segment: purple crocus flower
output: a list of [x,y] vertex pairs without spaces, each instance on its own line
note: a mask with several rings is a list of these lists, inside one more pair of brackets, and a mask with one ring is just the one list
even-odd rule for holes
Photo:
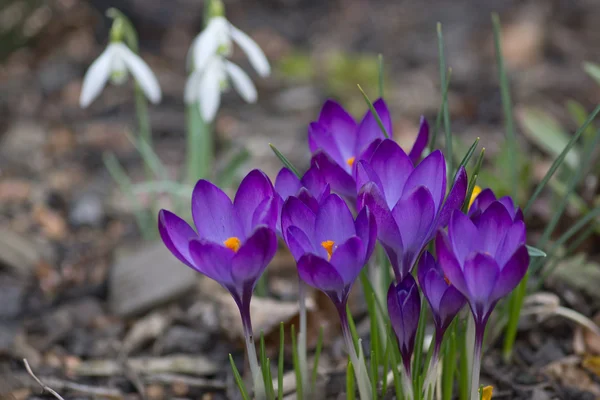
[[388,291],[387,300],[388,312],[392,326],[397,338],[402,359],[406,374],[409,380],[411,380],[411,372],[410,363],[414,348],[415,338],[418,326],[421,307],[419,291],[417,284],[412,275],[408,274],[403,280],[396,284],[392,283]]
[[330,188],[324,177],[316,167],[310,167],[300,179],[290,170],[284,167],[279,172],[276,178],[274,188],[276,193],[279,197],[282,205],[291,196],[296,196],[315,212],[318,210],[318,205],[324,198],[330,194]]
[[[493,202],[497,200],[503,204],[513,219],[523,221],[523,214],[521,209],[514,204],[512,197],[506,196],[497,199],[495,194],[489,187],[480,191],[473,200],[469,206],[468,215],[471,219],[477,219]],[[477,185],[475,189],[478,189]]]
[[428,390],[431,380],[434,376],[439,358],[439,352],[445,332],[454,318],[464,305],[466,301],[465,297],[455,288],[445,276],[441,268],[430,252],[425,251],[419,260],[417,273],[420,286],[432,312],[436,332],[435,337],[434,348],[424,388]]
[[368,206],[375,216],[378,228],[378,238],[390,259],[397,281],[401,281],[412,269],[425,245],[432,239],[439,228],[446,226],[452,211],[461,207],[465,197],[467,185],[466,171],[462,167],[457,173],[454,184],[446,198],[446,168],[444,156],[439,150],[432,152],[415,167],[410,159],[397,143],[386,139],[381,142],[368,161],[364,159],[358,163],[356,173],[356,182],[359,189],[358,207]]
[[[341,105],[329,99],[323,106],[318,120],[309,125],[308,137],[310,150],[313,154],[311,165],[318,167],[330,183],[333,190],[353,199],[356,195],[353,173],[356,162],[369,156],[377,145],[385,136],[371,111],[367,111],[361,122],[357,124],[347,111]],[[422,118],[418,136],[411,152],[411,158],[416,163],[427,143],[429,130],[427,122]],[[392,136],[392,125],[389,111],[383,99],[379,99],[372,104],[388,134]]]
[[505,296],[516,287],[525,275],[529,262],[529,257],[526,245],[526,231],[524,221],[513,218],[509,209],[501,201],[493,201],[478,218],[472,220],[458,210],[453,212],[448,228],[448,233],[440,231],[436,239],[436,248],[439,262],[445,275],[456,289],[465,296],[471,309],[475,324],[475,335],[472,384],[472,396],[477,396],[482,343],[486,324],[489,317],[499,299]]
[[250,300],[257,281],[276,252],[277,244],[275,228],[278,211],[275,193],[269,178],[260,170],[253,170],[242,181],[233,202],[223,191],[207,180],[199,180],[192,193],[192,215],[196,230],[181,218],[167,210],[160,210],[158,228],[163,242],[173,255],[186,265],[216,281],[229,291],[239,308],[245,332],[251,336],[250,309]]
[[361,270],[372,254],[376,239],[376,227],[374,217],[367,208],[362,209],[355,221],[350,210],[342,198],[335,194],[330,194],[323,199],[316,213],[301,200],[295,197],[289,197],[283,206],[281,223],[284,238],[292,254],[297,261],[300,278],[309,285],[321,290],[329,296],[336,306],[345,316],[345,307],[348,295],[353,284]]

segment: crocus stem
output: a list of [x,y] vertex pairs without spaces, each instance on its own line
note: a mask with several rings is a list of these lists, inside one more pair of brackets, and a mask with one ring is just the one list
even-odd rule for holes
[[213,138],[210,126],[203,120],[197,103],[187,106],[186,114],[187,120],[187,139],[186,162],[186,181],[191,184],[195,183],[198,179],[206,179],[210,173],[214,155],[213,144]]
[[439,360],[439,354],[442,340],[443,336],[443,332],[436,331],[435,337],[435,341],[433,353],[429,364],[426,376],[423,387],[424,395],[427,399],[429,388],[434,388],[437,375],[437,368]]
[[350,357],[350,359],[353,365],[359,391],[360,398],[363,400],[370,400],[372,391],[369,379],[367,372],[366,364],[364,364],[363,360],[359,359],[352,337],[346,312],[346,304],[339,305],[338,309],[343,335]]
[[402,357],[404,369],[402,376],[403,378],[403,392],[405,400],[411,400],[414,398],[413,393],[413,383],[411,371],[411,362],[410,357]]
[[306,294],[307,290],[306,285],[302,280],[299,280],[299,312],[300,328],[298,336],[298,353],[301,372],[303,392],[302,393],[308,396],[310,395],[310,388],[308,384],[308,377],[307,350],[307,322],[306,299]]
[[247,354],[253,382],[255,397],[258,400],[266,399],[266,391],[264,386],[264,382],[261,369],[259,365],[255,347],[251,322],[250,318],[249,303],[246,310],[240,310],[243,325]]
[[485,328],[486,323],[477,322],[475,325],[475,336],[473,358],[471,373],[471,400],[479,400],[479,384],[482,350],[483,339]]

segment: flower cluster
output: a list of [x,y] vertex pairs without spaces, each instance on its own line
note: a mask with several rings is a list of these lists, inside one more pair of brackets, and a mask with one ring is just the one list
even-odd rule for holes
[[[422,157],[428,140],[428,124],[423,118],[414,146],[408,153],[382,131],[372,112],[368,111],[358,124],[336,101],[326,101],[317,120],[308,127],[308,144],[312,154],[310,168],[300,177],[287,168],[282,168],[273,186],[263,172],[251,171],[242,182],[233,202],[218,188],[204,180],[199,181],[192,196],[192,212],[196,230],[169,211],[160,211],[159,229],[166,246],[183,263],[217,281],[231,293],[239,307],[245,331],[251,337],[249,303],[255,283],[276,251],[277,236],[283,239],[297,263],[299,278],[305,283],[325,293],[337,308],[362,399],[369,398],[371,392],[364,362],[352,341],[346,311],[349,292],[364,266],[368,264],[377,241],[381,244],[390,263],[394,279],[387,293],[387,307],[390,321],[397,338],[406,377],[411,378],[411,362],[421,310],[421,292],[432,313],[436,333],[432,363],[436,365],[442,338],[449,325],[465,304],[469,305],[475,321],[477,333],[475,355],[480,358],[481,341],[486,323],[498,300],[509,293],[523,277],[528,265],[525,228],[522,213],[509,197],[497,199],[489,188],[475,194],[474,201],[467,199],[468,176],[462,167],[452,175],[452,181],[448,184],[445,156],[438,149]],[[384,99],[378,99],[373,106],[387,133],[392,133],[391,117]],[[467,213],[462,212],[463,204],[471,205]]]

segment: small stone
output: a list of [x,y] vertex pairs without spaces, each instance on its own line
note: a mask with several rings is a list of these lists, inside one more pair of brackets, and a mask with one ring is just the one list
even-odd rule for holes
[[171,354],[176,353],[193,354],[200,353],[207,348],[210,338],[209,332],[201,331],[181,326],[172,326],[167,332],[165,336],[162,340],[162,354]]
[[104,221],[105,211],[101,198],[96,193],[85,193],[76,200],[69,214],[69,221],[71,225],[75,227],[85,226],[100,227]]
[[146,387],[146,394],[149,400],[159,400],[165,398],[165,391],[162,385],[154,384]]
[[48,94],[61,89],[73,79],[79,75],[79,73],[73,63],[67,60],[57,60],[43,63],[38,76],[42,90]]
[[59,214],[43,205],[38,205],[34,207],[33,214],[34,219],[41,227],[45,235],[49,238],[55,240],[60,240],[65,238],[67,234],[67,225],[65,219]]
[[2,274],[0,277],[0,304],[2,305],[0,308],[0,320],[17,318],[22,313],[23,309],[23,302],[26,292],[26,282],[21,278],[14,277],[7,274]]

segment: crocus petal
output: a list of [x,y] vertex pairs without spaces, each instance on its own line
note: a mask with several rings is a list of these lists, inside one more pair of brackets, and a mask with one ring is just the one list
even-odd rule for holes
[[408,273],[412,268],[415,262],[426,242],[430,234],[435,215],[435,206],[430,192],[426,187],[420,186],[407,197],[400,200],[392,210],[392,214],[400,231],[404,248],[402,273]]
[[160,210],[158,218],[158,227],[159,233],[165,245],[171,252],[171,253],[183,263],[194,269],[193,262],[189,253],[189,243],[191,239],[198,237],[196,233],[188,223],[176,215],[169,211],[165,210]]
[[342,301],[341,295],[345,288],[345,286],[342,278],[334,266],[322,258],[312,254],[306,254],[300,258],[297,264],[298,272],[300,278],[309,285],[317,289],[321,290],[327,294],[334,293],[337,301]]
[[477,211],[483,212],[492,202],[496,201],[496,197],[492,190],[487,188],[481,191],[475,198],[472,203],[469,209],[469,217]]
[[306,234],[306,233],[296,226],[292,226],[288,227],[284,235],[287,245],[295,260],[297,261],[305,254],[309,253],[316,254],[322,256],[326,256],[324,249],[315,249],[314,244]]
[[439,323],[440,325],[439,329],[446,329],[452,321],[452,320],[458,313],[466,303],[466,298],[453,286],[449,286],[443,295],[440,301],[439,310],[438,310],[440,319]]
[[454,184],[450,190],[440,211],[438,214],[434,229],[431,234],[433,235],[437,229],[444,228],[448,225],[450,217],[454,210],[460,210],[465,198],[468,185],[468,181],[465,169],[462,166],[457,172]]
[[184,100],[186,104],[192,104],[199,100],[199,96],[202,79],[203,74],[202,71],[194,70],[187,79],[184,91]]
[[192,53],[193,65],[193,69],[202,71],[206,67],[210,60],[217,52],[218,48],[228,40],[227,28],[228,22],[224,17],[215,17],[210,19],[206,27],[194,40],[190,49]]
[[215,243],[221,244],[230,237],[236,237],[242,240],[244,239],[243,230],[231,201],[227,195],[219,188],[210,182],[205,180],[199,180],[192,193],[192,215],[199,237]]
[[505,296],[509,293],[520,283],[527,271],[529,264],[529,257],[527,249],[525,245],[521,245],[517,250],[504,266],[503,266],[493,289],[491,297],[492,301],[497,300]]
[[237,65],[227,60],[225,62],[225,68],[230,78],[234,88],[247,103],[255,103],[257,99],[257,90],[249,76]]
[[343,157],[336,141],[333,136],[333,131],[329,129],[325,125],[318,122],[313,122],[309,124],[308,135],[309,148],[311,153],[315,153],[319,150],[321,150],[328,154],[339,166],[344,165],[347,159]]
[[125,44],[116,42],[111,45],[115,47],[115,57],[122,59],[127,67],[146,96],[152,103],[156,104],[160,102],[162,94],[157,78],[146,63],[137,55],[130,50]]
[[517,216],[517,211],[519,210],[515,205],[513,199],[509,196],[505,196],[497,200],[503,204],[509,213],[511,217],[515,220]]
[[[355,147],[355,152],[357,155],[362,153],[370,143],[377,139],[384,139],[385,136],[372,112],[368,110],[362,120],[358,127],[357,134],[357,139]],[[373,106],[379,117],[389,136],[389,137],[393,137],[391,117],[389,110],[384,100],[380,98],[373,103]]]
[[277,193],[281,196],[284,201],[290,196],[295,196],[298,192],[302,186],[299,178],[292,172],[289,169],[284,167],[279,172],[275,180],[274,188]]
[[482,214],[478,221],[476,221],[476,225],[478,232],[478,249],[495,256],[499,245],[502,241],[508,230],[512,225],[512,218],[502,203],[496,201],[491,204]]
[[[373,169],[381,181],[385,198],[389,208],[392,209],[401,197],[406,183],[413,172],[414,168],[409,158],[399,145],[392,140],[387,139],[382,141],[378,148],[376,149],[371,158],[370,164]],[[421,185],[429,183],[425,182]]]
[[479,240],[479,234],[475,226],[468,217],[459,210],[455,210],[451,216],[448,229],[448,234],[452,245],[452,250],[457,260],[461,263],[463,263],[471,251],[475,249]]
[[[276,230],[281,228],[278,223],[280,207],[281,204],[278,196],[272,196],[264,199],[256,208],[252,216],[251,225],[252,229],[259,225],[264,225],[272,229]],[[249,232],[244,232],[245,236],[248,236]]]
[[[384,189],[382,183],[377,173],[376,173],[368,162],[364,160],[359,160],[354,171],[354,177],[356,182],[356,186],[357,192],[360,192],[364,185],[372,181],[378,188],[383,195]],[[391,209],[394,205],[387,207]]]
[[271,71],[269,63],[264,53],[255,41],[242,31],[231,24],[229,24],[231,38],[237,43],[247,56],[250,63],[261,77],[267,77]]
[[358,197],[359,208],[368,207],[369,211],[374,215],[376,222],[379,240],[384,243],[399,249],[403,248],[400,232],[391,212],[387,205],[383,196],[376,185],[372,182],[365,184]]
[[114,46],[109,45],[104,51],[91,65],[85,75],[80,96],[80,107],[84,108],[88,107],[91,103],[100,93],[106,84],[111,74],[111,66],[114,55]]
[[303,187],[299,191],[296,197],[309,207],[314,213],[318,212],[319,205],[319,201],[308,191],[308,189]]
[[407,179],[404,189],[403,195],[407,195],[415,188],[422,185],[428,188],[431,193],[435,206],[435,210],[439,211],[446,192],[446,167],[444,157],[440,150],[436,150],[427,156],[414,170]]
[[489,307],[492,302],[491,296],[500,273],[498,264],[490,255],[482,253],[474,253],[465,260],[464,271],[464,276],[468,291],[467,297],[474,312],[478,313],[480,318],[489,311]]
[[454,287],[466,296],[469,294],[465,280],[463,271],[453,252],[447,236],[445,232],[439,231],[436,237],[436,253],[438,258],[438,262],[444,273]]
[[520,246],[524,245],[526,241],[526,229],[523,221],[516,221],[506,233],[505,237],[498,246],[495,256],[495,258],[501,268],[504,266]]
[[417,137],[409,154],[409,157],[415,166],[419,161],[424,150],[427,145],[429,137],[429,125],[426,119],[422,115],[420,122],[419,131]]
[[221,245],[214,243],[196,239],[192,239],[189,245],[189,252],[193,262],[193,268],[219,283],[231,291],[234,284],[231,274],[231,265],[233,257],[235,253],[231,250]]
[[375,247],[377,236],[377,227],[374,215],[370,211],[367,207],[362,208],[357,217],[355,223],[356,234],[361,240],[365,247],[365,264],[373,253]]
[[414,348],[414,343],[420,312],[420,298],[417,285],[413,277],[409,274],[400,282],[396,285],[392,284],[389,289],[387,297],[388,311],[391,323],[398,340],[401,353],[403,357],[411,358],[410,357]]
[[[233,203],[235,209],[243,230],[246,236],[254,229],[254,225],[252,225],[254,214],[258,206],[266,199],[274,196],[274,190],[270,180],[262,171],[255,169],[246,175],[240,184]],[[276,222],[276,214],[271,221],[257,221],[257,223],[263,223],[273,228]]]
[[202,117],[205,122],[212,122],[220,106],[221,92],[221,82],[223,78],[223,61],[216,57],[209,61],[204,71],[201,81],[199,92],[199,104]]
[[324,126],[331,134],[343,158],[344,162],[349,158],[359,156],[355,153],[356,143],[356,130],[357,126],[355,121],[340,104],[332,100],[327,100],[323,106],[320,113],[318,122]]
[[439,313],[440,301],[449,285],[444,280],[443,272],[439,268],[439,272],[434,257],[427,251],[425,251],[420,258],[417,271],[418,280],[424,295],[427,300],[434,315],[435,318]]
[[295,226],[302,230],[311,242],[315,242],[314,237],[314,230],[316,215],[307,205],[297,198],[292,196],[286,200],[283,206],[281,216],[281,227],[285,242],[288,243],[287,232],[289,227]]
[[371,142],[361,154],[360,153],[359,159],[365,160],[370,163],[371,158],[375,151],[381,143],[384,140],[378,138]]
[[335,162],[324,152],[318,151],[311,157],[311,165],[319,169],[322,175],[330,185],[332,191],[339,193],[340,195],[347,196],[352,198],[356,197],[356,189],[354,180],[351,175]]
[[358,276],[364,265],[365,261],[364,257],[365,251],[364,245],[359,237],[354,236],[337,246],[333,252],[330,262],[341,277],[346,287],[352,285]]
[[233,256],[231,274],[236,285],[241,286],[248,284],[254,285],[274,256],[277,249],[277,238],[275,233],[270,227],[259,227],[246,241]]
[[337,245],[342,243],[352,236],[356,234],[353,217],[347,205],[342,198],[335,194],[332,194],[325,198],[323,202],[320,206],[316,217],[315,228],[315,239],[318,243],[326,241],[332,241]]
[[315,166],[311,166],[305,173],[302,177],[301,182],[303,186],[307,188],[310,193],[318,200],[325,195],[329,194],[329,186],[325,178],[320,170]]

